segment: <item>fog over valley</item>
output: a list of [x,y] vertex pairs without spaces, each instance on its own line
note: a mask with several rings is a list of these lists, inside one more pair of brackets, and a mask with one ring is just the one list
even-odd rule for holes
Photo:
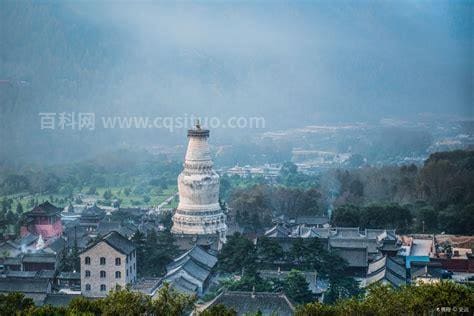
[[[264,128],[217,128],[212,131],[214,144],[235,144],[250,136],[257,142],[264,132],[281,131],[313,125],[335,125],[360,123],[384,126],[386,120],[413,122],[440,122],[445,125],[472,117],[472,25],[469,21],[469,4],[462,2],[437,2],[428,7],[410,1],[353,3],[349,2],[256,3],[240,2],[230,4],[210,2],[184,3],[126,3],[5,1],[0,4],[1,41],[0,46],[1,151],[2,161],[17,161],[44,163],[75,161],[118,148],[183,145],[186,127],[171,132],[165,128],[102,128],[100,118],[106,116],[182,117],[187,116],[216,117],[225,122],[231,117],[261,117],[265,120]],[[95,113],[96,125],[93,131],[68,128],[51,130],[40,129],[40,113]],[[473,132],[469,126],[459,133]]]

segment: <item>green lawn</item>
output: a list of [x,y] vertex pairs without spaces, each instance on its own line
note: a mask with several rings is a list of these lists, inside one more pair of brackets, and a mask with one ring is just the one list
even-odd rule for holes
[[[152,207],[158,205],[177,192],[177,186],[169,186],[168,188],[163,190],[155,187],[146,187],[149,192],[140,194],[134,192],[134,188],[128,187],[132,190],[128,196],[124,192],[126,187],[112,187],[108,188],[104,187],[96,189],[96,195],[93,196],[99,200],[104,200],[103,195],[106,190],[110,190],[113,196],[112,199],[116,198],[121,200],[121,207]],[[0,199],[13,199],[12,209],[15,211],[18,203],[21,203],[24,211],[31,210],[32,207],[30,201],[32,198],[41,203],[48,200],[58,207],[64,207],[68,205],[71,200],[65,194],[39,194],[19,193],[0,197]],[[78,194],[87,195],[89,188],[85,187],[80,191],[75,191],[73,195],[75,198]],[[177,207],[177,201],[173,200],[171,204],[165,207]],[[150,199],[149,203],[144,201],[144,197],[146,194]]]

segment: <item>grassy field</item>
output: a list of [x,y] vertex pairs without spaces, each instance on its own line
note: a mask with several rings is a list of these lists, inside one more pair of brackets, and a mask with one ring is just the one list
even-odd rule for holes
[[[5,199],[13,199],[12,210],[15,211],[18,203],[21,203],[24,211],[32,210],[32,199],[41,203],[48,200],[58,207],[64,207],[68,205],[80,196],[84,196],[96,199],[99,201],[104,201],[104,192],[109,189],[112,194],[111,200],[117,199],[121,201],[120,204],[121,207],[155,207],[177,192],[177,186],[170,186],[165,189],[153,188],[146,188],[143,193],[136,192],[133,188],[128,187],[106,187],[96,188],[96,195],[91,195],[87,194],[89,190],[88,186],[73,193],[73,199],[66,195],[62,194],[37,194],[21,193],[10,195],[0,197],[0,200]],[[177,206],[177,197],[168,205],[165,206],[168,208],[172,208]],[[131,189],[128,195],[125,192],[127,188]],[[150,198],[150,199],[147,203],[144,198],[146,196]]]

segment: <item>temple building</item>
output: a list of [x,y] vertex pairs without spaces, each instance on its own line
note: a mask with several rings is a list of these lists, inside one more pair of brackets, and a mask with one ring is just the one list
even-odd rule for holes
[[63,229],[60,216],[62,209],[55,206],[48,202],[45,202],[35,207],[30,211],[25,213],[22,218],[21,235],[22,237],[30,234],[37,235],[41,235],[45,239],[61,236]]
[[172,232],[177,235],[200,236],[206,236],[217,235],[220,241],[225,241],[225,237],[227,229],[226,221],[226,217],[219,202],[219,175],[214,171],[208,142],[209,134],[209,130],[200,128],[199,122],[194,129],[188,130],[188,135],[189,141],[185,157],[184,168],[178,178],[179,203],[173,218],[173,223]]

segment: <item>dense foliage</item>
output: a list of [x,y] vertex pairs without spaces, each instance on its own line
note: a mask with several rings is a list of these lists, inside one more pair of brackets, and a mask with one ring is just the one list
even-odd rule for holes
[[229,204],[231,211],[231,215],[235,217],[236,222],[243,228],[249,231],[257,231],[263,228],[271,225],[272,216],[284,215],[288,217],[293,217],[305,215],[324,215],[325,213],[323,198],[320,191],[314,188],[307,189],[281,186],[274,186],[263,184],[233,190],[229,200]]
[[157,232],[154,230],[150,231],[146,236],[138,230],[132,238],[132,242],[135,244],[137,251],[137,272],[140,277],[148,276],[154,277],[161,276],[166,270],[166,265],[178,254],[178,250],[174,245],[174,238],[168,229],[163,231]]
[[127,289],[118,290],[110,292],[108,296],[104,298],[91,300],[83,297],[74,298],[68,306],[60,307],[54,307],[50,305],[46,305],[41,307],[36,307],[30,298],[25,298],[23,294],[18,293],[0,294],[0,315],[98,315],[143,315],[147,314],[152,315],[161,315],[180,316],[193,310],[196,299],[195,297],[182,294],[176,291],[166,283],[153,298],[138,292],[133,292]]
[[413,218],[410,210],[397,204],[379,205],[374,204],[362,207],[350,205],[341,206],[334,211],[332,218],[332,223],[334,226],[345,227],[359,227],[363,229],[368,228],[390,228],[395,229],[400,233],[408,232],[412,227]]
[[176,178],[181,169],[181,165],[177,162],[171,161],[162,156],[154,156],[144,151],[136,152],[125,150],[110,152],[86,161],[51,167],[38,167],[26,166],[14,172],[6,170],[0,173],[0,195],[17,194],[30,194],[39,193],[46,194],[61,193],[66,195],[86,187],[92,188],[101,187],[134,186],[140,185],[165,187],[176,183]]
[[361,298],[352,298],[338,301],[332,305],[321,304],[317,302],[298,307],[295,315],[300,316],[333,315],[424,315],[441,314],[441,312],[454,312],[454,315],[462,310],[468,313],[472,313],[474,307],[474,292],[471,288],[451,282],[443,282],[435,284],[424,284],[417,286],[406,286],[399,289],[395,289],[386,285],[375,284],[369,288],[365,296]]
[[414,232],[464,234],[474,235],[474,215],[472,211],[474,206],[474,151],[460,151],[433,153],[420,169],[413,165],[400,167],[390,166],[379,168],[365,168],[341,171],[331,171],[323,177],[321,186],[326,195],[336,192],[334,204],[336,208],[333,220],[336,225],[356,226],[373,228],[377,227],[388,227],[397,228],[401,232]]
[[[474,292],[471,288],[451,282],[443,282],[434,284],[426,284],[407,286],[396,289],[386,285],[375,284],[369,288],[365,296],[339,300],[333,304],[323,304],[316,302],[298,305],[294,315],[301,316],[332,315],[429,315],[433,314],[466,312],[468,315],[474,308]],[[127,290],[119,290],[111,292],[106,298],[91,300],[82,297],[73,299],[66,307],[55,307],[48,305],[36,307],[32,300],[19,293],[0,294],[0,315],[119,315],[141,315],[145,314],[179,316],[194,309],[195,298],[178,293],[166,284],[153,299],[140,293]],[[236,316],[235,310],[221,305],[216,305],[197,315],[206,316]],[[298,287],[295,292],[301,291]]]

